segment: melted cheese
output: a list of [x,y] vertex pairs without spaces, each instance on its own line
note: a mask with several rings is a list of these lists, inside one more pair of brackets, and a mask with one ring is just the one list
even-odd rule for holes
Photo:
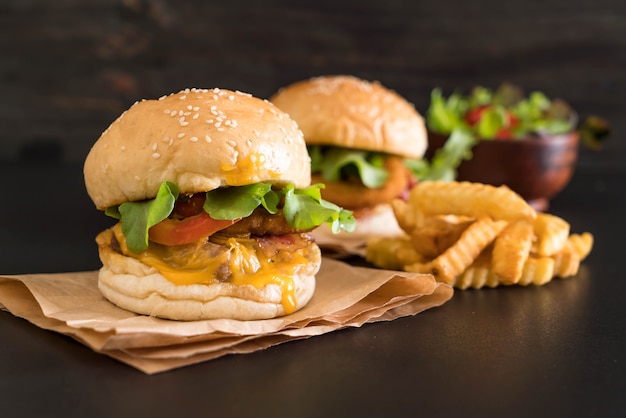
[[222,164],[222,169],[226,177],[226,184],[234,186],[250,184],[251,179],[259,177],[280,178],[280,173],[279,172],[266,168],[264,159],[266,158],[263,154],[256,153],[252,153],[241,156],[235,161]]
[[282,305],[287,314],[296,310],[295,286],[293,278],[299,267],[307,262],[302,250],[291,252],[279,253],[278,258],[270,258],[264,255],[254,240],[229,238],[226,242],[227,251],[223,251],[216,257],[209,257],[203,251],[194,251],[194,247],[187,247],[183,251],[169,252],[162,246],[151,244],[148,250],[136,254],[128,249],[119,223],[112,229],[124,255],[135,258],[147,265],[155,268],[168,280],[177,285],[210,284],[219,282],[215,277],[218,268],[227,262],[232,275],[229,282],[236,285],[251,285],[257,288],[262,288],[270,284],[278,285],[282,292]]

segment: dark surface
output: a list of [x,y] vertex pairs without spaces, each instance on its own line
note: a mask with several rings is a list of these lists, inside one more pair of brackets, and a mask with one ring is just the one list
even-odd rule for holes
[[[448,303],[413,317],[331,333],[303,341],[291,342],[252,354],[234,355],[152,376],[148,376],[110,358],[93,352],[70,338],[37,327],[6,312],[0,312],[0,408],[2,418],[51,416],[76,417],[146,416],[157,417],[209,414],[213,416],[397,416],[620,417],[626,414],[626,338],[626,316],[623,243],[626,232],[623,217],[626,200],[624,193],[625,169],[578,170],[571,184],[553,201],[551,212],[569,220],[573,232],[591,231],[596,237],[595,247],[575,278],[554,281],[542,287],[520,287],[458,291]],[[2,178],[17,179],[4,187],[3,193],[16,199],[0,208],[0,263],[3,273],[59,272],[99,268],[93,235],[111,222],[93,208],[83,189],[80,164],[0,166]],[[22,192],[37,180],[41,190],[37,195]]]
[[579,165],[569,186],[552,203],[550,211],[570,221],[573,232],[591,231],[596,237],[595,247],[576,277],[539,287],[459,291],[446,305],[409,318],[332,333],[246,355],[235,355],[150,377],[85,347],[70,338],[40,329],[6,312],[0,312],[0,414],[1,418],[44,417],[298,416],[551,417],[626,417],[626,303],[624,242],[625,184],[626,4],[623,0],[514,0],[438,1],[318,1],[303,6],[287,0],[222,2],[157,0],[38,1],[8,0],[0,3],[0,162],[0,274],[79,271],[99,268],[94,236],[112,222],[94,209],[83,188],[82,161],[92,143],[118,114],[139,98],[152,98],[188,87],[220,87],[238,89],[266,98],[287,83],[315,75],[346,73],[377,80],[403,94],[424,113],[433,87],[468,89],[477,83],[493,87],[506,80],[568,100],[582,116],[596,113],[609,119],[615,134],[599,154],[581,147]]

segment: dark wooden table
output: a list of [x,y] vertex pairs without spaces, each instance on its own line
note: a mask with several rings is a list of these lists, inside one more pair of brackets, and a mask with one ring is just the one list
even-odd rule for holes
[[[40,417],[183,416],[187,415],[305,417],[339,416],[594,417],[618,417],[626,415],[626,303],[626,260],[623,254],[626,168],[599,168],[578,169],[571,184],[552,203],[551,212],[569,220],[573,232],[591,231],[596,237],[595,247],[575,278],[554,280],[549,285],[458,291],[448,303],[413,317],[344,330],[301,341],[287,343],[252,354],[230,356],[151,376],[95,352],[68,337],[41,329],[7,312],[0,312],[0,408],[2,417]],[[91,270],[99,267],[93,236],[111,222],[94,209],[83,188],[80,164],[4,164],[0,169],[5,197],[11,197],[0,208],[0,264],[3,274]]]

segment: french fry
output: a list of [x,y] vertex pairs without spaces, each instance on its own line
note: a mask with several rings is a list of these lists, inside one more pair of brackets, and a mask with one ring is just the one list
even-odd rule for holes
[[495,221],[489,218],[479,218],[466,228],[460,237],[454,244],[433,260],[433,273],[439,281],[449,284],[453,284],[456,277],[469,267],[484,248],[492,242],[496,236],[508,224],[504,221]]
[[419,261],[407,265],[404,267],[405,271],[410,272],[424,274],[433,274],[433,268],[432,261]]
[[456,217],[446,217],[437,216],[425,218],[422,226],[415,227],[410,235],[413,246],[423,257],[432,259],[436,257],[456,242],[464,231],[473,221],[471,220],[461,220]]
[[511,221],[519,219],[534,219],[537,215],[534,209],[522,198],[506,186],[497,187],[479,183],[459,182],[424,181],[418,183],[411,191],[409,195],[407,212],[420,212],[426,216],[445,214],[452,214],[471,217],[475,219],[489,217],[495,220],[504,220]]
[[490,251],[485,250],[472,264],[457,277],[454,283],[454,287],[463,290],[470,288],[479,289],[486,286],[489,287],[496,287],[499,283],[499,279],[493,272],[490,266],[491,262]]
[[528,258],[524,266],[522,274],[517,284],[524,286],[532,284],[537,285],[542,285],[551,281],[554,276],[554,267],[555,263],[553,258],[547,257],[537,257],[531,254]]
[[554,274],[556,277],[565,278],[573,276],[577,274],[580,264],[580,257],[573,245],[567,240],[566,243],[561,250],[551,256],[554,261]]
[[538,213],[536,218],[533,223],[534,233],[536,236],[536,241],[533,247],[532,252],[542,256],[549,256],[554,254],[561,250],[567,241],[570,230],[570,225],[564,220],[557,216],[545,213]]
[[416,211],[409,207],[407,203],[403,200],[399,199],[395,199],[391,201],[391,206],[399,226],[409,235],[415,228],[423,225],[423,219],[424,217],[421,213]]
[[399,236],[397,237],[382,237],[370,238],[367,243],[366,252],[366,261],[370,262],[379,267],[384,269],[397,270],[403,270],[406,265],[424,261],[423,257],[413,248],[410,237],[406,236]]
[[568,237],[568,240],[580,258],[581,261],[585,259],[591,251],[593,244],[594,239],[592,233],[587,232],[580,234],[573,234]]
[[524,266],[529,255],[533,239],[533,226],[530,221],[521,219],[508,224],[495,239],[492,254],[491,268],[493,273],[499,278],[501,283],[506,284],[514,284],[518,282],[521,277]]

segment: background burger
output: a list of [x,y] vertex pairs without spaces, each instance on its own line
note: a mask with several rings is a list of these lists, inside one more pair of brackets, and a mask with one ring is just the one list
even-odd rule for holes
[[[294,83],[281,89],[270,99],[277,107],[286,112],[297,122],[304,135],[312,161],[312,183],[320,182],[325,184],[322,194],[323,198],[353,211],[357,220],[355,233],[339,235],[357,240],[370,235],[394,235],[402,233],[391,210],[390,202],[396,198],[402,198],[417,181],[407,166],[407,160],[419,160],[427,148],[427,136],[423,119],[413,106],[399,95],[376,82],[370,82],[353,77],[340,75],[318,77]],[[325,231],[320,228],[314,232],[320,234]]]
[[112,227],[100,233],[96,239],[102,264],[98,285],[104,296],[118,306],[137,313],[178,320],[218,318],[249,319],[273,318],[302,308],[312,297],[321,260],[319,248],[307,232],[326,222],[336,231],[354,223],[351,213],[320,198],[319,186],[310,186],[309,158],[302,135],[295,122],[268,102],[243,93],[217,89],[207,90],[189,89],[158,99],[137,102],[112,123],[93,146],[84,163],[84,177],[87,190],[98,209],[120,221]]

